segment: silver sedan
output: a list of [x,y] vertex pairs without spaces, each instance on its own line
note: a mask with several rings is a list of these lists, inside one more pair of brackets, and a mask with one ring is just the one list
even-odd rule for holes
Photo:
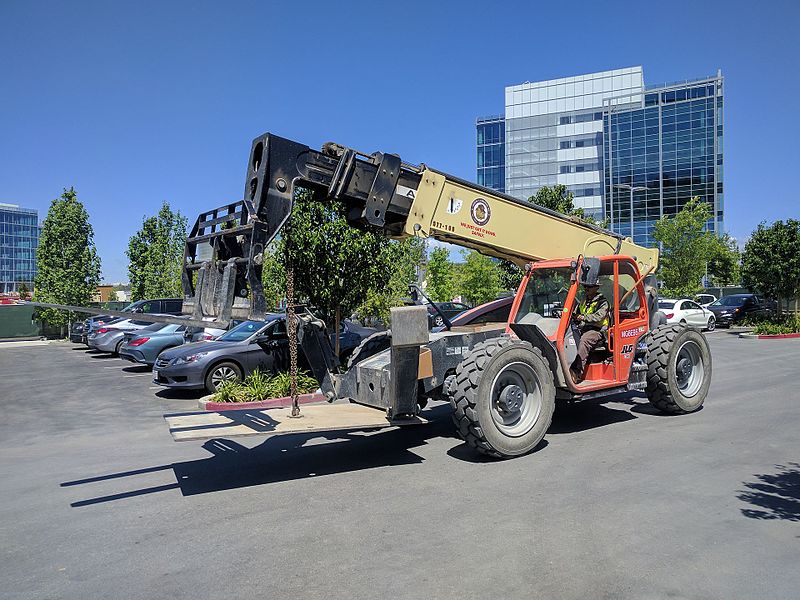
[[126,319],[109,325],[105,325],[90,333],[87,340],[88,346],[99,351],[117,354],[124,340],[124,333],[130,331],[139,330],[152,324],[152,322],[140,320]]

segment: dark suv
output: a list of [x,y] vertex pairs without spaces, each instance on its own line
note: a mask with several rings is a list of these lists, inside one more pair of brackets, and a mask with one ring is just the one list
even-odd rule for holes
[[165,299],[158,299],[140,300],[129,305],[123,309],[124,312],[143,313],[153,313],[179,315],[182,313],[182,299],[170,298]]
[[759,316],[764,316],[769,312],[765,303],[762,298],[754,294],[732,294],[724,297],[706,307],[715,315],[717,326],[729,327],[741,321],[746,317]]

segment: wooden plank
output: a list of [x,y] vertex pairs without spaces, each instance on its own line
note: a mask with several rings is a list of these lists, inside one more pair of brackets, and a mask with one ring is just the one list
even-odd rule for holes
[[183,413],[164,415],[174,441],[197,441],[218,438],[225,438],[256,435],[282,435],[296,433],[308,433],[338,430],[351,430],[383,428],[401,425],[411,425],[428,423],[426,419],[420,417],[399,422],[391,422],[386,419],[385,411],[357,404],[334,403],[301,406],[301,418],[291,418],[291,407],[282,408]]

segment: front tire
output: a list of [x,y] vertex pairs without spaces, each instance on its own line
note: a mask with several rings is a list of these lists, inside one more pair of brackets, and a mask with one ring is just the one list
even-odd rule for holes
[[714,316],[712,315],[711,317],[710,315],[707,324],[707,329],[710,333],[716,329],[716,320]]
[[205,387],[209,393],[216,393],[223,384],[231,381],[242,382],[242,372],[239,366],[234,363],[229,361],[225,361],[212,366],[206,375],[205,382]]
[[646,395],[652,406],[665,413],[676,414],[692,412],[700,408],[704,401],[711,383],[712,364],[710,351],[707,341],[699,332],[682,325],[668,325],[659,327],[649,332],[646,337],[648,349],[647,361],[648,366]]
[[526,342],[503,337],[488,340],[476,345],[457,367],[451,400],[454,410],[453,419],[460,436],[480,453],[499,458],[518,456],[531,451],[540,443],[551,423],[555,404],[555,387],[550,366],[539,349]]

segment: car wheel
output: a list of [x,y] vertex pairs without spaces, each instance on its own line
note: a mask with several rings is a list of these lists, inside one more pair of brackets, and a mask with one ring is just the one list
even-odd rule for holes
[[208,392],[213,394],[218,391],[221,386],[225,383],[233,381],[237,382],[242,380],[242,373],[240,367],[234,363],[226,361],[216,364],[209,369],[205,379],[205,386]]
[[707,324],[707,329],[710,333],[716,329],[716,320],[714,316],[712,315],[713,316],[709,316]]
[[121,340],[116,344],[115,349],[113,353],[115,356],[119,356],[120,349],[124,342],[124,338],[123,340]]
[[441,315],[436,315],[434,319],[434,325],[435,327],[439,327],[444,326],[444,321]]

